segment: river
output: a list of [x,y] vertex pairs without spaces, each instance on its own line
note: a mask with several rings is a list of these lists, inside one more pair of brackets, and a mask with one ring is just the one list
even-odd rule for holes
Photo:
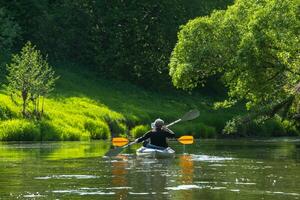
[[103,141],[79,142],[16,143],[0,143],[0,199],[81,199],[99,199],[103,200],[110,199],[124,199],[153,200],[178,199],[192,200],[207,199],[211,200],[238,199],[268,199],[272,200],[281,199],[300,199],[300,139],[279,139],[257,140],[197,140],[194,144],[184,146],[176,142],[171,142],[170,146],[176,150],[176,157],[172,159],[142,159],[135,156],[134,152],[139,145],[132,146],[116,157],[108,158],[102,156],[110,149],[110,143]]

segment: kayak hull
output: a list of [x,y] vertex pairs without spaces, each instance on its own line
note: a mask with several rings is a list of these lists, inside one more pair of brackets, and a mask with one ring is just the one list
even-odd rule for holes
[[154,158],[174,158],[175,156],[175,151],[169,147],[163,150],[149,148],[145,147],[142,147],[136,150],[136,152],[137,156],[141,157]]

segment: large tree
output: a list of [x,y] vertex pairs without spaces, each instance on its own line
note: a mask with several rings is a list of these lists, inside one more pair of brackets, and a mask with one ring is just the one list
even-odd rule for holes
[[289,117],[292,121],[297,122],[297,117],[300,113],[299,106],[297,85],[300,80],[300,43],[299,39],[300,27],[300,5],[299,0],[237,0],[234,5],[229,7],[226,11],[221,11],[215,12],[209,16],[197,18],[191,21],[182,28],[179,34],[177,43],[174,49],[169,63],[171,76],[175,86],[186,89],[190,89],[195,87],[200,84],[204,84],[207,77],[217,74],[221,74],[221,77],[228,89],[228,99],[222,104],[232,104],[241,100],[246,101],[247,108],[255,111],[251,115],[237,120],[240,124],[253,119],[267,119],[281,112],[283,117]]

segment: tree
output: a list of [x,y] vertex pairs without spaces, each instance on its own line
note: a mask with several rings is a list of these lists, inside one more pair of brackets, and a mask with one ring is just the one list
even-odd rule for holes
[[7,76],[8,83],[8,87],[12,93],[12,94],[16,94],[22,98],[22,110],[23,116],[27,116],[26,108],[31,99],[31,101],[34,105],[34,109],[33,113],[38,117],[43,113],[43,104],[42,106],[42,110],[40,113],[39,106],[39,100],[41,96],[43,97],[53,90],[55,82],[58,78],[52,69],[47,62],[47,60],[43,58],[40,51],[36,49],[36,47],[29,42],[27,42],[19,54],[13,55],[12,62],[6,67],[9,73]]
[[10,51],[13,46],[15,40],[19,35],[20,28],[18,24],[8,15],[6,9],[0,7],[0,52],[2,53],[6,52],[10,52]]
[[5,65],[2,64],[6,61],[8,56],[11,52],[11,50],[14,44],[15,44],[15,40],[19,37],[20,32],[20,28],[19,26],[12,18],[7,12],[5,8],[0,7],[0,80],[5,77],[1,77],[5,74]]
[[223,82],[227,86],[229,99],[218,105],[231,105],[239,101],[246,101],[246,107],[255,113],[235,121],[239,124],[250,121],[254,119],[263,121],[272,117],[277,114],[299,123],[295,117],[300,112],[298,102],[299,96],[295,87],[300,81],[300,55],[299,51],[300,47],[299,34],[300,29],[299,10],[299,0],[237,0],[234,5],[229,7],[226,11],[219,11],[215,12],[210,16],[197,18],[191,21],[182,28],[179,34],[177,43],[172,53],[169,65],[171,77],[175,86],[186,89],[190,89],[195,87],[200,84],[204,84],[207,77],[217,74],[221,74]]
[[155,2],[146,0],[138,1],[127,1],[117,0],[115,1],[98,1],[97,6],[99,15],[101,31],[101,41],[97,47],[98,51],[96,61],[103,72],[113,78],[127,80],[149,88],[168,87],[170,83],[167,66],[169,61],[169,57],[176,42],[176,34],[180,25],[187,22],[192,17],[205,14],[218,7],[225,7],[230,1],[221,2],[214,0],[209,1],[186,0],[179,0],[159,1]]

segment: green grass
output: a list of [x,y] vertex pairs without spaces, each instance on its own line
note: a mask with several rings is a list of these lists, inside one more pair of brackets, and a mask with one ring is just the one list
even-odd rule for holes
[[130,130],[133,136],[141,135],[141,128],[132,129],[139,125],[148,125],[158,117],[162,118],[167,123],[177,119],[191,108],[198,108],[201,114],[199,118],[190,122],[184,122],[176,125],[172,128],[178,135],[191,134],[197,137],[216,137],[221,131],[226,121],[236,114],[240,112],[239,108],[229,110],[212,110],[213,99],[196,94],[191,94],[180,91],[147,91],[137,86],[122,82],[106,80],[95,74],[80,71],[80,68],[72,65],[55,65],[55,69],[60,78],[57,82],[55,90],[50,96],[45,99],[45,114],[42,120],[38,121],[23,120],[21,114],[21,105],[17,105],[13,103],[4,87],[0,89],[0,140],[45,140],[49,141],[58,140],[76,140],[107,139],[119,135],[123,136],[130,135]]

